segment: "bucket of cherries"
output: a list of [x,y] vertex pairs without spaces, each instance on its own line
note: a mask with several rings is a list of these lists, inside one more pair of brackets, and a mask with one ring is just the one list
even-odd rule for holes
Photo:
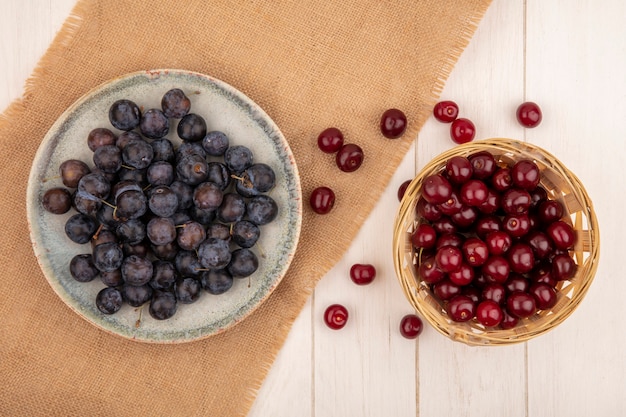
[[436,157],[408,185],[401,202],[394,227],[394,265],[403,290],[409,301],[427,322],[447,337],[470,345],[499,345],[525,341],[548,331],[566,319],[581,302],[594,277],[599,253],[599,232],[593,206],[581,182],[555,157],[539,147],[513,139],[486,139],[462,144]]

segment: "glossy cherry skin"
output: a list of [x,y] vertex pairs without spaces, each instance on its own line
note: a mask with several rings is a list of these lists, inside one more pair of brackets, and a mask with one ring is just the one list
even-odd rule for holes
[[540,108],[536,103],[528,101],[523,103],[519,105],[516,111],[516,116],[519,123],[523,126],[529,128],[533,128],[537,126],[541,123],[542,119],[542,112]]
[[516,238],[523,236],[530,231],[530,220],[528,214],[510,214],[505,216],[503,220],[503,231],[504,231],[511,235],[511,237]]
[[338,151],[343,145],[344,141],[344,137],[342,133],[338,128],[330,127],[321,132],[318,137],[318,146],[323,152],[328,153],[334,153]]
[[355,171],[360,167],[362,163],[364,158],[364,154],[362,148],[355,144],[350,143],[348,144],[344,144],[339,150],[336,155],[336,163],[340,170],[344,172],[351,172]]
[[434,204],[427,202],[424,198],[420,198],[417,203],[416,207],[416,211],[418,215],[422,217],[426,220],[432,222],[439,220],[442,216],[442,213],[438,206],[438,204]]
[[466,157],[462,156],[453,156],[446,162],[446,166],[445,171],[448,179],[452,182],[456,184],[462,184],[471,179],[473,172],[473,168],[471,162]]
[[478,322],[486,327],[494,327],[500,324],[504,317],[503,312],[499,304],[491,300],[483,300],[476,308],[476,319]]
[[501,329],[506,330],[511,329],[517,326],[519,322],[519,318],[511,314],[504,307],[503,312],[503,318],[499,326]]
[[475,305],[471,298],[465,295],[460,295],[460,294],[451,298],[448,303],[447,307],[447,311],[448,315],[453,321],[458,322],[465,322],[470,320],[474,317],[475,309]]
[[509,313],[520,318],[527,318],[536,313],[536,303],[534,297],[527,293],[519,291],[516,291],[508,296],[506,306]]
[[434,247],[436,243],[438,238],[437,233],[433,227],[425,223],[420,223],[412,235],[411,240],[414,247],[419,248],[429,249]]
[[510,168],[500,168],[496,170],[491,178],[491,184],[493,188],[497,191],[502,192],[508,190],[514,184],[511,177]]
[[537,309],[544,310],[549,309],[555,306],[557,301],[557,294],[555,288],[547,284],[543,283],[535,283],[530,287],[529,292],[535,299]]
[[535,264],[534,254],[531,247],[524,243],[515,243],[510,249],[507,254],[507,259],[509,262],[510,267],[512,271],[518,273],[522,274],[530,272],[533,268]]
[[374,266],[370,264],[354,264],[350,270],[350,277],[353,282],[358,285],[366,285],[371,283],[375,279],[376,275],[376,270]]
[[319,187],[313,190],[310,196],[310,206],[316,213],[321,214],[325,214],[329,213],[332,209],[334,205],[335,201],[335,195],[333,191],[328,187]]
[[563,205],[559,202],[555,200],[545,200],[538,205],[537,209],[537,213],[540,220],[545,224],[549,224],[555,221],[559,220],[563,217],[564,211]]
[[532,201],[530,195],[527,190],[516,188],[511,188],[503,193],[501,199],[501,206],[505,213],[510,214],[518,214],[527,213],[530,207]]
[[476,131],[475,125],[469,119],[463,118],[458,118],[452,122],[450,129],[450,134],[451,138],[455,143],[459,144],[463,144],[471,141],[474,139]]
[[490,300],[495,302],[498,304],[503,304],[506,300],[506,291],[505,287],[501,284],[497,283],[489,283],[483,287],[481,294],[481,298],[484,300]]
[[507,233],[502,231],[495,231],[490,233],[485,237],[485,242],[491,255],[502,255],[506,253],[510,248],[512,244],[512,240],[511,236]]
[[459,248],[452,246],[444,246],[437,250],[435,258],[437,264],[440,269],[446,273],[452,272],[460,268],[463,260],[462,252]]
[[403,198],[409,185],[411,182],[411,180],[406,180],[398,187],[397,194],[398,201],[401,201]]
[[414,314],[408,314],[403,317],[400,322],[400,332],[402,336],[408,339],[414,339],[418,337],[422,333],[423,329],[423,322],[419,317]]
[[447,245],[456,247],[461,248],[465,238],[461,234],[457,233],[446,233],[440,235],[437,240],[436,245],[436,249],[440,249],[442,247]]
[[508,262],[504,257],[495,255],[488,258],[481,268],[483,275],[485,275],[489,281],[499,283],[504,283],[507,279],[510,273],[510,266]]
[[532,249],[536,259],[544,259],[548,257],[554,253],[554,248],[553,244],[551,240],[546,233],[538,230],[531,230],[528,234],[523,237],[523,241],[529,245]]
[[436,119],[437,120],[443,123],[450,123],[454,121],[458,116],[459,112],[459,108],[457,104],[453,101],[445,100],[447,101],[441,101],[436,104],[433,109],[433,114]]
[[445,274],[436,264],[434,257],[430,257],[422,260],[419,266],[418,271],[422,281],[428,284],[435,284],[441,281],[445,278]]
[[445,279],[433,285],[433,293],[440,299],[444,301],[449,300],[455,296],[460,295],[461,291],[461,286],[453,283],[449,279]]
[[538,186],[540,179],[540,171],[537,165],[532,160],[524,159],[515,163],[511,169],[511,177],[514,185],[522,189],[531,190]]
[[476,153],[469,156],[468,158],[472,164],[473,170],[473,178],[478,179],[487,179],[496,172],[497,166],[496,160],[492,154],[486,151],[481,151]]
[[381,133],[387,138],[392,139],[396,139],[403,135],[406,129],[407,125],[407,119],[405,114],[401,110],[395,109],[387,109],[381,117],[380,126]]
[[554,279],[559,280],[568,280],[574,277],[576,273],[578,268],[576,263],[573,259],[569,254],[558,254],[553,257],[552,262],[552,267],[551,274]]
[[334,330],[338,330],[343,328],[347,322],[349,315],[347,309],[343,305],[337,304],[333,304],[328,307],[325,311],[324,316],[324,320],[328,327]]
[[472,267],[476,267],[480,266],[484,264],[488,258],[490,253],[488,247],[486,243],[480,239],[475,237],[468,237],[462,245],[462,250],[464,257],[465,261]]
[[472,206],[479,206],[487,200],[488,194],[488,189],[485,183],[481,181],[473,179],[466,182],[462,185],[460,192],[460,198],[463,203]]
[[449,280],[453,283],[460,286],[465,286],[469,284],[473,281],[474,277],[474,269],[467,264],[463,263],[458,269],[454,271],[449,273],[448,276]]
[[577,236],[576,233],[571,226],[563,221],[559,220],[550,224],[546,230],[547,235],[551,238],[556,248],[565,250],[573,248],[577,240]]
[[502,226],[501,219],[497,216],[488,214],[490,215],[482,215],[475,223],[474,230],[477,236],[482,239],[485,239],[488,234],[495,231],[502,231]]
[[421,193],[423,198],[428,202],[432,204],[441,204],[447,201],[452,194],[453,188],[449,181],[440,174],[434,174],[425,178],[422,185]]

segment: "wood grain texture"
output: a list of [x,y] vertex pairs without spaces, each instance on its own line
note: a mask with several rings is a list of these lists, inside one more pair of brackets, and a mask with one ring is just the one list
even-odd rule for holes
[[[549,334],[520,345],[494,348],[472,348],[449,341],[427,327],[417,342],[404,339],[398,333],[399,320],[411,310],[397,283],[391,260],[391,236],[397,207],[396,188],[439,153],[451,147],[447,126],[430,119],[393,177],[390,184],[344,258],[324,277],[297,319],[249,414],[254,417],[290,417],[477,416],[494,415],[542,417],[547,416],[626,416],[626,362],[622,361],[626,344],[621,301],[626,290],[622,271],[624,223],[626,146],[622,125],[626,107],[626,5],[617,0],[603,2],[554,0],[495,0],[447,83],[441,98],[457,100],[463,116],[475,121],[479,138],[512,137],[538,144],[559,157],[583,181],[594,203],[601,229],[601,256],[596,279],[584,301],[572,316]],[[71,0],[4,0],[0,20],[0,108],[20,97],[25,82],[75,3]],[[544,120],[538,128],[523,130],[515,121],[514,108],[525,99],[537,101],[544,111]],[[332,331],[325,326],[321,317],[326,306],[339,301],[350,310],[350,321],[342,331]],[[348,271],[353,263],[372,263],[379,273],[373,285],[358,287],[350,281]],[[378,198],[363,190],[363,198]]]

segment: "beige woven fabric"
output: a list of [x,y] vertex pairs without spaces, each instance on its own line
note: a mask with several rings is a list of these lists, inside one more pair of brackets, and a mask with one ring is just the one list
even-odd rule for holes
[[[13,103],[0,118],[0,173],[4,212],[1,217],[0,310],[0,416],[69,416],[132,415],[245,416],[265,375],[317,280],[340,259],[431,111],[446,79],[489,4],[489,0],[460,0],[443,2],[436,0],[355,0],[335,1],[313,0],[192,0],[186,1],[80,0],[27,84],[23,98]],[[65,108],[93,87],[125,73],[153,68],[181,68],[209,74],[234,86],[252,98],[273,118],[289,141],[299,167],[305,200],[314,187],[324,184],[334,188],[338,201],[332,214],[317,216],[305,205],[300,245],[288,274],[269,300],[249,318],[223,334],[200,341],[178,345],[153,345],[137,343],[107,334],[80,318],[61,302],[44,279],[32,252],[25,215],[25,189],[32,159],[43,136]],[[337,169],[331,156],[321,153],[316,146],[317,133],[330,125],[342,129],[347,141],[359,144],[365,150],[365,162],[357,172],[346,174]],[[401,140],[385,140],[378,131],[379,116],[389,107],[401,108],[409,116],[409,129]]]

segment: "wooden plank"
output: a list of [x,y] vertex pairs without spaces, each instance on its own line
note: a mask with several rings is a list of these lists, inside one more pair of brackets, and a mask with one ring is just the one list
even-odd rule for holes
[[586,297],[574,314],[552,332],[528,343],[529,416],[609,416],[626,415],[626,401],[623,394],[626,387],[626,364],[622,358],[626,340],[622,315],[619,311],[626,288],[626,282],[619,271],[623,271],[623,249],[618,240],[626,234],[626,223],[622,221],[624,206],[624,182],[622,172],[626,163],[626,145],[623,139],[623,116],[626,112],[626,37],[624,33],[625,3],[617,1],[604,2],[580,1],[573,3],[562,0],[549,2],[528,1],[527,37],[527,96],[542,105],[544,119],[541,125],[527,133],[528,140],[549,150],[581,179],[594,203],[601,228],[602,251],[596,277]]
[[[399,186],[403,181],[412,177],[415,171],[415,147],[412,147],[392,179],[390,184],[359,233],[358,237],[342,259],[321,281],[315,291],[314,306],[314,356],[315,416],[412,416],[416,414],[415,367],[416,341],[404,339],[399,333],[399,322],[404,315],[413,311],[401,290],[396,278],[391,257],[392,230],[396,211],[399,205],[396,194]],[[348,323],[342,330],[335,331],[327,328],[323,321],[323,313],[327,306],[338,302],[348,308],[350,316]],[[375,265],[378,275],[372,284],[357,287],[349,278],[350,267],[356,263],[366,263]],[[366,190],[363,198],[368,198]]]
[[[525,344],[508,347],[470,347],[451,341],[430,328],[421,336],[419,344],[419,416],[504,416],[513,417],[526,415],[526,383]],[[522,138],[523,131],[515,120],[515,110],[523,96],[524,6],[522,1],[502,2],[495,1],[490,7],[470,44],[462,56],[450,77],[442,94],[442,98],[456,101],[460,109],[460,117],[467,117],[475,123],[477,131],[476,140],[495,137]],[[424,165],[438,154],[454,145],[449,138],[449,126],[431,119],[420,134],[418,152],[420,166]]]
[[291,417],[295,416],[312,417],[314,408],[312,392],[313,347],[312,338],[312,299],[309,299],[293,325],[292,329],[260,389],[256,399],[248,415],[250,417]]

